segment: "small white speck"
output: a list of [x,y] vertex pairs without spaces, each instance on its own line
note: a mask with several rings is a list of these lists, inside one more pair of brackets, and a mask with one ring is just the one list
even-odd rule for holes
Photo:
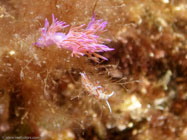
[[169,3],[169,0],[162,0],[163,3]]
[[128,110],[131,110],[140,109],[142,106],[140,102],[137,98],[136,96],[132,96],[130,99],[130,103],[132,103],[128,106]]
[[74,138],[74,134],[72,132],[68,131],[67,134],[68,137],[70,138]]
[[126,125],[119,125],[118,128],[121,132],[122,131],[126,129],[127,128]]
[[149,55],[150,57],[154,57],[154,53],[151,52]]
[[141,90],[142,94],[146,94],[147,93],[147,89],[146,88],[142,88]]
[[10,55],[14,55],[15,53],[14,49],[13,51],[12,49],[9,53]]
[[129,128],[132,128],[133,127],[133,123],[131,121],[128,125]]
[[176,6],[174,9],[175,11],[179,11],[187,9],[186,8],[186,6],[182,5],[178,5],[180,6]]
[[59,10],[60,6],[61,5],[56,5],[56,9],[57,7]]

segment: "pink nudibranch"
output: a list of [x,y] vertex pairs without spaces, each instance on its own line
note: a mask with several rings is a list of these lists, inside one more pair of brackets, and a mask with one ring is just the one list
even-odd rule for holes
[[91,58],[95,57],[96,59],[100,58],[105,60],[109,60],[107,58],[96,53],[101,52],[103,52],[115,50],[112,48],[110,48],[102,43],[105,43],[103,42],[110,41],[109,39],[104,39],[98,35],[100,35],[100,33],[104,32],[104,28],[106,27],[107,22],[102,20],[95,20],[95,15],[94,15],[86,28],[84,27],[85,25],[84,24],[76,27],[70,27],[70,31],[66,34],[60,31],[63,29],[69,26],[65,22],[61,21],[58,21],[58,19],[54,17],[54,14],[52,14],[52,23],[49,27],[49,23],[46,17],[45,21],[45,25],[41,30],[41,36],[35,44],[36,45],[41,48],[47,47],[48,46],[55,45],[60,48],[66,49],[72,51],[72,56],[77,56],[77,57],[86,55]]

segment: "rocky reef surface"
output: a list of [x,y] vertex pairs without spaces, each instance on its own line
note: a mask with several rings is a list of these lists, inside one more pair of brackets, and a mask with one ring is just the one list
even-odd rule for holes
[[[168,140],[187,140],[187,9],[187,4],[186,0],[18,0],[0,0],[0,139],[25,139],[54,140]],[[116,50],[99,54],[109,59],[106,61],[101,60],[96,62],[86,56],[76,57],[72,57],[71,52],[53,45],[49,47],[40,48],[32,44],[39,39],[41,30],[44,26],[45,18],[48,18],[50,23],[52,22],[51,14],[53,14],[60,20],[65,22],[71,26],[78,26],[84,24],[88,24],[92,17],[94,11],[96,19],[102,19],[108,22],[106,30],[102,35],[103,38],[110,38],[111,42],[103,44]],[[96,85],[98,90],[102,87],[105,94],[115,93],[109,100],[112,112],[111,114],[105,101],[91,95],[81,80],[80,72],[86,73],[92,85]],[[63,32],[67,33],[66,28]]]

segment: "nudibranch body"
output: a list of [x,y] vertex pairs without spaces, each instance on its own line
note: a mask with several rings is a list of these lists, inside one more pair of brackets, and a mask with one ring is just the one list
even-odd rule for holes
[[52,23],[49,27],[49,23],[47,19],[45,19],[45,24],[44,28],[42,28],[41,32],[41,36],[35,44],[39,47],[43,48],[48,46],[55,45],[60,48],[66,49],[71,51],[72,52],[72,56],[77,56],[77,57],[86,55],[91,58],[95,57],[96,59],[100,58],[105,60],[109,60],[106,58],[96,53],[101,52],[103,52],[115,50],[112,48],[110,48],[102,43],[105,43],[103,42],[110,41],[109,39],[104,39],[99,35],[106,30],[103,29],[106,27],[107,22],[102,20],[95,20],[95,15],[93,15],[92,19],[86,28],[84,27],[85,25],[84,24],[77,27],[70,27],[70,31],[66,34],[62,33],[61,30],[69,26],[65,22],[59,21],[56,19],[52,13]]

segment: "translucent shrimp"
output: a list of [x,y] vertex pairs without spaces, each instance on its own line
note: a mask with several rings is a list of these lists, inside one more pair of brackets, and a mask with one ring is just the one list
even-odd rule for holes
[[82,72],[80,73],[81,77],[81,81],[83,85],[83,86],[87,92],[93,95],[97,98],[101,100],[105,100],[106,103],[108,107],[110,112],[112,113],[112,110],[110,105],[108,101],[109,98],[114,95],[115,92],[114,91],[110,94],[105,94],[102,86],[95,84],[90,81],[86,75],[86,73],[84,72]]

